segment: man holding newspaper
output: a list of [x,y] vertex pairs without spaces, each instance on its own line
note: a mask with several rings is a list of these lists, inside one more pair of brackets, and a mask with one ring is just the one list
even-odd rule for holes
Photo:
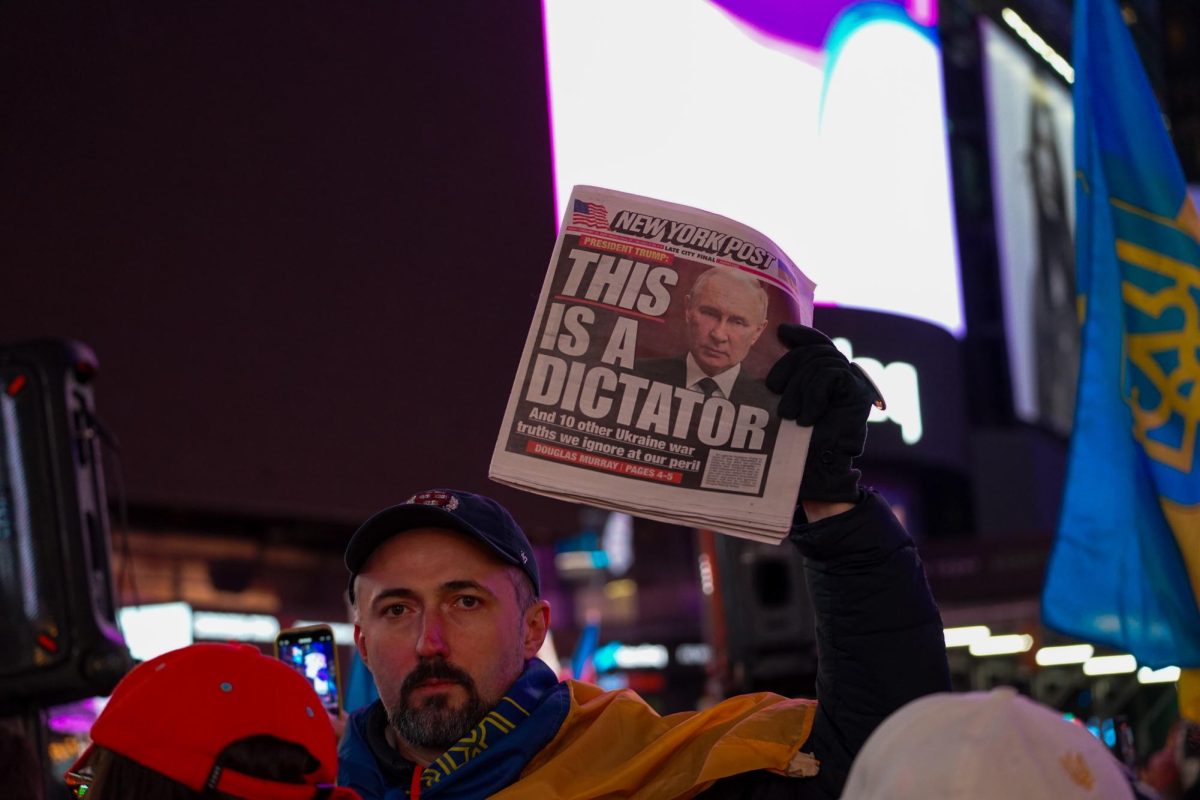
[[789,540],[803,555],[817,623],[819,666],[817,701],[788,699],[767,693],[734,697],[704,711],[661,718],[630,691],[608,692],[578,681],[561,681],[535,656],[550,626],[550,605],[539,597],[540,579],[527,538],[505,509],[484,497],[451,490],[427,491],[375,515],[357,531],[346,550],[358,652],[372,671],[381,699],[351,716],[341,745],[339,781],[368,798],[639,798],[837,798],[856,752],[878,723],[910,699],[949,688],[941,621],[913,543],[878,494],[860,488],[853,459],[862,452],[874,389],[824,335],[806,326],[783,324],[777,333],[786,350],[765,377],[781,418],[813,428]]

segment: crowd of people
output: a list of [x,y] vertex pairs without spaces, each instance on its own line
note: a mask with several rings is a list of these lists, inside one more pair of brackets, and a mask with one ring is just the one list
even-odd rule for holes
[[1159,796],[1133,780],[1097,739],[1046,708],[1003,688],[989,693],[951,693],[940,615],[914,544],[879,494],[861,486],[854,460],[862,453],[873,389],[824,335],[810,328],[783,325],[778,334],[788,350],[765,378],[782,418],[814,428],[789,544],[803,556],[816,622],[818,662],[817,697],[811,701],[761,693],[731,697],[700,711],[660,716],[636,694],[560,678],[536,656],[553,622],[530,542],[508,511],[487,497],[452,489],[426,490],[367,519],[345,550],[357,652],[372,674],[379,700],[354,712],[338,732],[309,682],[288,666],[245,645],[195,644],[140,664],[122,680],[91,730],[92,744],[66,775],[77,798],[362,798],[369,800],[480,798],[892,798],[1126,798]]

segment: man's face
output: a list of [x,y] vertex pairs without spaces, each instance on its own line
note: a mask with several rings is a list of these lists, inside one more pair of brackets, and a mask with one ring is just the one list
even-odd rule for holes
[[372,555],[356,580],[357,613],[355,640],[361,656],[372,673],[382,701],[403,744],[441,752],[468,732],[503,696],[541,646],[549,616],[543,601],[522,613],[509,567],[465,534],[433,528],[409,530],[385,542]]
[[762,333],[766,323],[761,294],[753,287],[740,279],[715,273],[688,296],[685,311],[690,351],[702,370],[712,377],[741,362]]

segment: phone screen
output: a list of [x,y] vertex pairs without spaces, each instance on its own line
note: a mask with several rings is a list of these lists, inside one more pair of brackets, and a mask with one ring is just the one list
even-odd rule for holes
[[324,708],[337,715],[340,705],[340,688],[338,676],[336,647],[331,629],[327,625],[281,630],[276,639],[276,653],[278,658],[290,666],[306,678],[320,697]]

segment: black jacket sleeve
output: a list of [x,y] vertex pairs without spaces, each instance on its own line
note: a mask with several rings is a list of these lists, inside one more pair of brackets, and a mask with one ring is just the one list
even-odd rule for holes
[[818,660],[817,692],[818,712],[808,745],[821,761],[819,780],[828,797],[839,797],[853,758],[876,726],[899,707],[922,695],[951,690],[942,622],[913,542],[879,494],[870,491],[853,510],[818,522],[794,527],[790,537],[806,558],[806,576],[816,617]]
[[792,798],[838,798],[855,755],[875,727],[894,710],[920,695],[951,690],[941,620],[913,541],[895,518],[885,501],[875,492],[864,492],[862,500],[850,511],[810,524],[797,522],[789,536],[805,557],[806,575],[816,618],[818,662],[817,690],[818,710],[810,738],[802,749],[814,752],[821,764],[817,778],[783,778],[767,773],[749,773],[719,782],[702,795],[710,800],[721,797]]

